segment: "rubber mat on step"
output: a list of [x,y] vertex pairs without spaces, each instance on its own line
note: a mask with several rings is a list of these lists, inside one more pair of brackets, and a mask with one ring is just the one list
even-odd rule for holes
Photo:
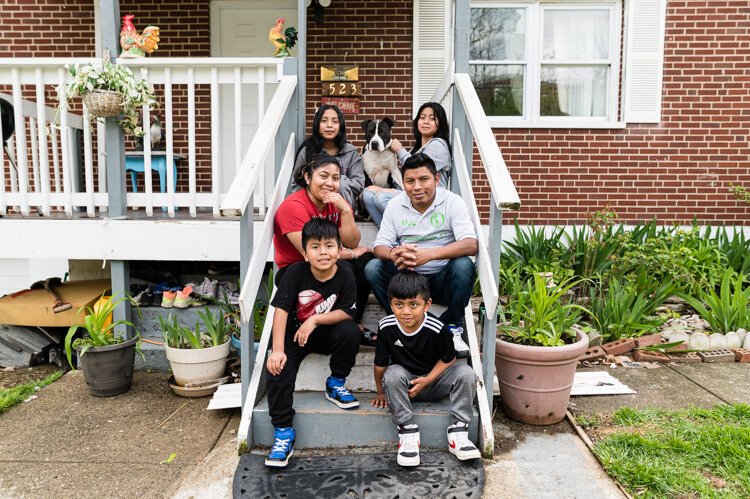
[[461,462],[447,452],[434,452],[422,451],[420,467],[404,468],[397,465],[395,452],[388,454],[370,454],[324,457],[292,457],[287,468],[271,468],[264,465],[265,455],[249,453],[242,455],[234,477],[233,496],[237,498],[269,499],[274,498],[302,499],[309,498],[384,498],[399,499],[432,497],[451,498],[481,498],[485,478],[481,459]]

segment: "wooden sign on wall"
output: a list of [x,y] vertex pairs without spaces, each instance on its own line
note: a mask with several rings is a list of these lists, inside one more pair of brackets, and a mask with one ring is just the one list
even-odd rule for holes
[[360,110],[360,98],[322,97],[322,105],[328,104],[337,106],[343,113],[352,114],[359,114]]

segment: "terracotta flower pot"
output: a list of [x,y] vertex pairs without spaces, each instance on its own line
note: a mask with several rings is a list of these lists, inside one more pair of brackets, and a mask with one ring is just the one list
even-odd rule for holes
[[504,341],[500,339],[496,339],[495,362],[503,409],[507,416],[514,420],[530,424],[545,425],[559,423],[565,416],[578,359],[588,347],[588,337],[579,331],[576,343],[559,347],[543,347],[520,345]]

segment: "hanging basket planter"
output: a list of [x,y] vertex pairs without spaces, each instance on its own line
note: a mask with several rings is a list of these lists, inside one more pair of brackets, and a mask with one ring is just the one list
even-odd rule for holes
[[83,101],[90,115],[94,117],[113,117],[123,113],[123,104],[124,100],[122,95],[118,92],[106,90],[96,90],[83,96]]

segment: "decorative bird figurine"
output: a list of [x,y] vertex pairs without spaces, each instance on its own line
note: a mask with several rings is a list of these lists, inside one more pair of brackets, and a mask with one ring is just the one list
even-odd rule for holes
[[285,30],[284,29],[285,18],[278,18],[276,25],[269,30],[269,41],[276,47],[276,51],[274,53],[274,57],[286,57],[290,56],[290,51],[296,43],[298,35],[296,28],[290,27]]
[[[159,151],[164,150],[163,138],[164,136],[162,125],[158,115],[152,114],[151,119],[152,122],[149,128],[148,133],[151,143],[151,151]],[[136,140],[137,143],[136,150],[141,151],[143,150],[143,137],[137,137]]]
[[120,43],[122,50],[120,57],[125,58],[134,58],[143,57],[146,53],[151,54],[154,50],[158,48],[159,36],[159,27],[155,26],[147,26],[140,35],[137,31],[132,23],[134,16],[129,14],[123,16],[123,26],[120,35]]

